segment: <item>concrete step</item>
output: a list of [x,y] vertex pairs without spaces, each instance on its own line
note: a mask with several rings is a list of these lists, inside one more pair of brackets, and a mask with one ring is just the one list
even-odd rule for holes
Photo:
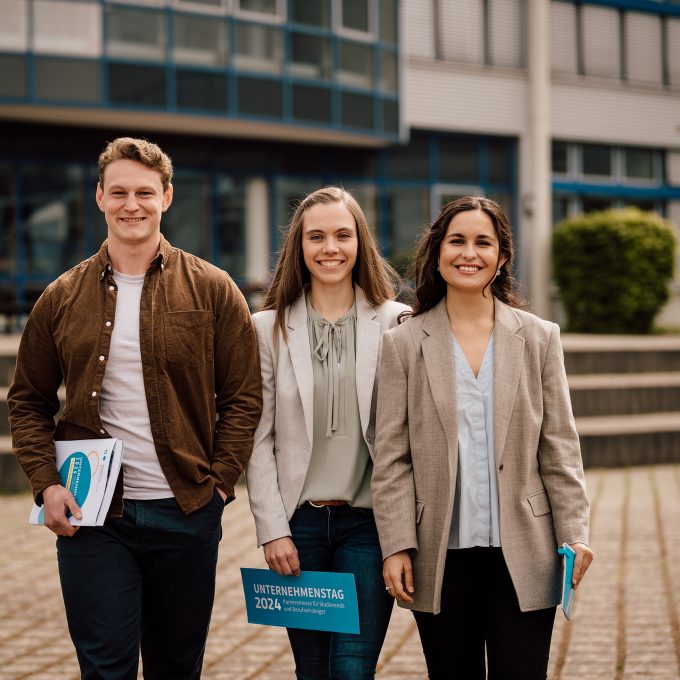
[[0,436],[0,493],[12,493],[21,492],[31,489],[28,480],[12,452],[11,436]]
[[580,417],[576,419],[576,427],[580,438],[584,467],[608,467],[675,462],[680,461],[680,411],[647,414],[589,417]]
[[680,335],[640,336],[598,335],[571,334],[566,333],[562,335],[562,344],[565,354],[565,363],[568,374],[625,373],[675,372],[680,371]]
[[680,410],[680,371],[676,372],[568,375],[572,405],[575,417],[592,416],[605,416],[639,414]]

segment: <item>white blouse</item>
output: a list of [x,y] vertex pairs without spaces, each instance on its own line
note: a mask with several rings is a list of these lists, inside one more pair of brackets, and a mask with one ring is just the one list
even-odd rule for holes
[[475,377],[460,345],[452,333],[455,375],[458,437],[458,465],[452,522],[448,547],[452,549],[476,547],[500,547],[499,516],[494,441],[493,412],[493,380],[494,342],[492,334],[487,345],[478,375]]

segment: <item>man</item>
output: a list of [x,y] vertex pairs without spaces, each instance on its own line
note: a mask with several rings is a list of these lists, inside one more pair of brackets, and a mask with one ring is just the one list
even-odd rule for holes
[[[96,201],[108,225],[108,238],[96,254],[53,281],[35,305],[22,336],[9,402],[14,452],[30,480],[37,503],[44,504],[45,524],[57,535],[57,557],[69,629],[76,649],[83,679],[136,679],[140,646],[145,678],[164,680],[199,678],[214,596],[215,575],[223,505],[234,499],[234,486],[251,453],[253,433],[261,413],[261,380],[256,339],[246,301],[225,272],[169,244],[160,233],[161,215],[172,205],[172,163],[159,147],[144,140],[121,137],[110,143],[100,157]],[[54,439],[64,440],[117,437],[125,442],[124,468],[104,527],[72,527],[65,514],[81,514],[71,493],[61,485],[55,463]],[[55,427],[54,418],[59,409],[57,391],[63,379],[66,390],[65,408]]]

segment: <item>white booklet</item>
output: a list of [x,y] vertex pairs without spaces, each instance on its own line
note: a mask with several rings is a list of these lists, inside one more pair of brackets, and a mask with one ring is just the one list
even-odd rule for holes
[[[55,441],[56,455],[56,462],[62,485],[71,492],[82,511],[82,519],[78,520],[69,515],[69,523],[76,526],[99,526],[103,525],[110,506],[123,459],[124,445],[121,439],[104,439]],[[34,504],[29,519],[30,524],[44,525],[44,508]]]

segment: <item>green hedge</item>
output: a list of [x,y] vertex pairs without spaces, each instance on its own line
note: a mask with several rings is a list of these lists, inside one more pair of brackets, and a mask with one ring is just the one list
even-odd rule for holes
[[558,284],[568,320],[568,330],[574,332],[605,333],[650,333],[654,318],[669,297],[669,283],[673,276],[675,240],[672,225],[657,214],[642,211],[636,208],[591,213],[564,220],[556,228],[553,243],[554,276]]

